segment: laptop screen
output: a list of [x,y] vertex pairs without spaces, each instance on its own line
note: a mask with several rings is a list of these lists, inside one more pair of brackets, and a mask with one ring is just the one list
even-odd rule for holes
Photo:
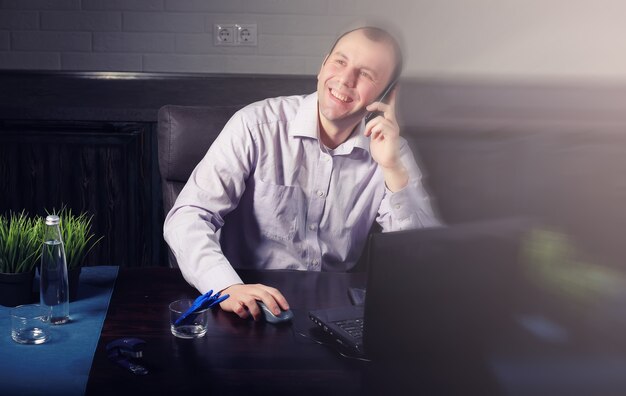
[[505,319],[511,310],[517,309],[524,276],[519,261],[520,244],[524,234],[530,230],[530,222],[522,220],[501,220],[430,229],[375,234],[371,240],[369,270],[365,310],[364,344],[367,355],[377,360],[415,360],[422,356],[445,356],[447,352],[457,354],[471,348],[481,348],[481,344],[495,336],[506,323]]
[[372,239],[365,310],[364,346],[366,354],[376,361],[399,363],[405,375],[400,377],[410,385],[417,381],[431,381],[434,390],[444,383],[458,391],[482,389],[477,394],[544,394],[548,388],[551,394],[624,394],[626,383],[626,276],[623,272],[597,263],[577,246],[572,237],[523,220],[505,220],[375,235]]

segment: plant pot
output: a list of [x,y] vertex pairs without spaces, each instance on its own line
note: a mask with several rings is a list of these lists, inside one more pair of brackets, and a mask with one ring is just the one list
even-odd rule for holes
[[83,267],[77,267],[79,268],[68,269],[68,279],[69,297],[69,301],[72,302],[77,300],[79,283],[80,274]]
[[0,273],[0,305],[13,307],[19,305],[33,303],[33,280],[35,271],[33,269],[32,271],[20,273]]

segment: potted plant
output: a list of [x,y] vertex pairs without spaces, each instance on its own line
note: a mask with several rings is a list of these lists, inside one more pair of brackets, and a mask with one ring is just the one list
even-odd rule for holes
[[57,213],[60,219],[60,229],[65,251],[68,271],[69,295],[70,301],[75,301],[77,294],[80,274],[87,255],[103,237],[95,239],[95,235],[91,232],[93,215],[89,215],[83,212],[79,215],[74,214],[71,209],[64,207]]
[[5,215],[0,215],[0,305],[13,306],[30,303],[32,299],[32,283],[36,266],[41,255],[42,231],[43,223],[41,219],[35,218],[29,218],[24,211],[18,213],[10,212]]

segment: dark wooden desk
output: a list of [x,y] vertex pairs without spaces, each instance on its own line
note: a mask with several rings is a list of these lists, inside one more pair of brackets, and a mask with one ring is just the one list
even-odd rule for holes
[[[319,344],[300,334],[321,336],[306,314],[311,309],[348,304],[347,287],[365,285],[364,273],[344,274],[285,271],[240,271],[246,283],[262,283],[278,287],[289,301],[295,315],[293,324],[278,326],[241,319],[217,309],[211,315],[207,336],[194,340],[179,339],[170,334],[168,303],[181,298],[193,298],[199,294],[185,282],[178,270],[154,267],[149,268],[121,269],[92,365],[86,395],[159,394],[248,395],[264,394],[281,395],[335,395],[458,394],[462,395],[607,394],[626,394],[626,323],[618,318],[626,302],[623,298],[581,307],[573,307],[573,323],[565,328],[561,335],[545,327],[535,328],[541,337],[533,337],[520,326],[502,328],[481,338],[487,340],[476,347],[471,341],[467,329],[460,328],[455,336],[457,348],[426,348],[411,366],[401,362],[374,363],[342,358],[336,348]],[[106,355],[105,344],[119,337],[138,337],[147,340],[144,358],[151,372],[145,376],[135,376],[110,362]],[[400,305],[392,308],[401,314],[413,314]],[[567,317],[553,315],[547,308],[546,318],[563,319]],[[560,303],[554,313],[568,307]]]
[[[186,283],[177,269],[156,268],[121,269],[117,281],[92,366],[87,389],[87,395],[144,394],[228,394],[281,394],[316,395],[333,393],[362,394],[367,376],[366,363],[340,357],[332,348],[318,344],[296,333],[301,332],[307,334],[313,326],[307,315],[309,309],[349,304],[346,289],[351,286],[364,286],[365,274],[341,274],[288,271],[241,272],[242,278],[248,283],[258,282],[278,287],[288,299],[296,317],[292,325],[280,326],[243,320],[231,314],[216,309],[210,319],[208,332],[205,337],[195,340],[178,339],[170,333],[168,306],[169,302],[182,298],[195,298],[199,293]],[[148,342],[143,356],[151,371],[147,376],[135,376],[110,362],[106,355],[105,344],[118,337],[140,337]]]
[[[308,310],[350,304],[346,288],[365,286],[365,273],[323,273],[292,271],[239,271],[245,283],[262,283],[279,288],[288,300],[295,316],[291,324],[278,326],[241,319],[232,314],[217,310],[212,313],[206,337],[195,340],[178,339],[170,333],[168,303],[181,298],[195,298],[199,293],[185,282],[178,270],[154,267],[150,268],[121,268],[94,358],[86,391],[87,395],[145,394],[154,395],[190,394],[223,395],[287,394],[292,395],[364,395],[432,393],[433,389],[446,389],[446,394],[466,392],[468,386],[482,394],[494,394],[494,385],[480,364],[463,368],[463,375],[471,384],[459,380],[447,381],[447,370],[436,364],[436,359],[428,359],[428,367],[414,368],[401,363],[380,365],[342,357],[335,345],[321,345],[311,340],[309,336],[324,337],[308,318]],[[104,349],[107,343],[119,337],[138,337],[148,341],[143,356],[151,372],[145,376],[136,376],[110,362]]]

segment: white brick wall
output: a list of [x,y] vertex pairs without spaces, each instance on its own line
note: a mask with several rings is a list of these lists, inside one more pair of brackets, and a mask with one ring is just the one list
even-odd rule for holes
[[0,9],[34,10],[76,10],[80,9],[81,0],[0,0]]
[[116,52],[145,53],[168,53],[175,52],[175,36],[171,34],[157,33],[114,32],[95,32],[93,35],[93,52]]
[[63,70],[88,71],[142,71],[142,59],[141,55],[132,54],[102,53],[80,53],[65,52],[61,54],[60,68]]
[[157,12],[124,12],[123,17],[123,31],[163,32],[180,33],[205,32],[205,18],[203,14],[199,13]]
[[29,11],[8,11],[0,10],[0,29],[17,30],[37,30],[39,27],[39,15],[37,12]]
[[226,70],[225,65],[225,61],[226,57],[219,55],[186,55],[164,54],[149,54],[143,56],[143,70],[151,72],[166,72],[174,70],[180,72],[197,72],[216,73]]
[[0,56],[0,68],[4,69],[47,70],[55,70],[60,69],[60,54],[51,52],[50,53],[40,52],[3,52]]
[[[329,4],[336,1],[348,3],[352,0],[56,0],[0,0],[0,69],[31,69],[176,72],[302,74],[316,74],[322,54],[330,47],[335,35],[354,19],[348,15],[329,15]],[[222,47],[214,45],[213,28],[214,23],[256,23],[258,28],[258,47]]]
[[[329,43],[333,43],[333,36],[302,36],[296,35],[292,36],[276,35],[260,35],[258,50],[259,54],[265,55],[282,56],[305,56],[311,54],[320,54],[329,50]],[[306,42],[306,46],[301,44]]]
[[119,12],[104,12],[78,11],[74,12],[62,11],[45,11],[40,13],[41,30],[79,31],[87,32],[100,31],[120,31],[122,26],[122,14]]
[[133,11],[162,11],[164,8],[164,0],[107,0],[109,1],[101,0],[82,0],[82,9],[87,10]]
[[[316,15],[291,15],[287,16],[283,15],[261,14],[255,15],[246,15],[252,22],[256,22],[262,30],[262,34],[283,35],[288,32],[300,35],[308,35],[313,36],[317,35],[330,36],[334,36],[340,31],[353,22],[354,17],[348,16],[326,15],[323,17]],[[221,22],[218,17],[214,17],[216,22]]]
[[91,51],[92,43],[92,37],[91,33],[83,32],[55,32],[33,31],[17,31],[11,33],[11,49],[19,51],[23,50],[32,51]]
[[286,57],[264,56],[257,56],[253,57],[233,55],[225,58],[226,64],[226,70],[232,73],[247,73],[249,69],[253,66],[257,73],[269,74],[276,73],[277,70],[281,70],[281,73],[288,74],[304,74],[305,60],[303,57]]
[[213,54],[234,55],[255,55],[258,51],[256,47],[247,47],[243,46],[239,47],[228,47],[214,46],[213,35],[212,33],[202,33],[198,34],[177,34],[176,37],[175,53],[188,54]]
[[327,15],[328,2],[332,2],[335,0],[324,1],[316,0],[311,0],[307,1],[303,0],[260,0],[256,1],[252,0],[242,0],[242,6],[244,6],[247,12],[261,14],[271,14],[275,15],[280,14],[305,15]]
[[246,3],[241,0],[218,1],[196,0],[165,0],[165,9],[168,11],[184,11],[220,13],[240,13],[245,12],[244,4]]
[[[361,15],[381,15],[396,22],[403,30],[406,40],[407,67],[405,74],[422,77],[456,77],[577,78],[583,77],[626,80],[626,24],[622,23],[626,10],[626,2],[615,0],[516,0],[504,1],[482,0],[109,0],[0,0],[0,69],[28,69],[187,72],[298,74],[316,74],[324,55],[336,35]],[[213,45],[213,23],[257,23],[258,47],[217,47]]]

